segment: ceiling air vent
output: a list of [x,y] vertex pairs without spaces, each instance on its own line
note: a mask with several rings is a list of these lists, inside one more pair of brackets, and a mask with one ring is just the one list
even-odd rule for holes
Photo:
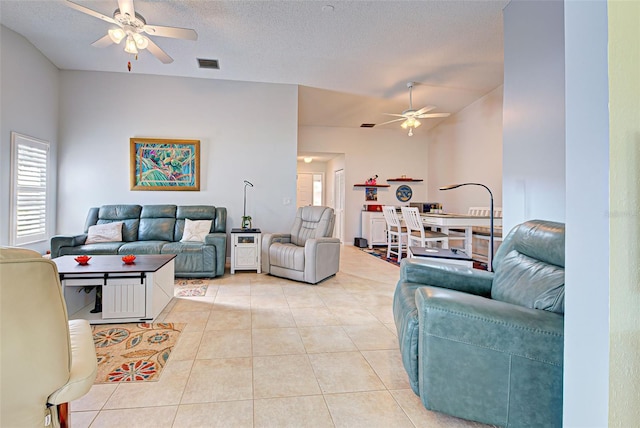
[[360,127],[365,128],[372,128],[376,125],[372,123],[364,123],[360,125]]
[[214,59],[203,59],[199,58],[197,59],[199,66],[199,68],[210,69],[219,69],[219,64],[218,60]]

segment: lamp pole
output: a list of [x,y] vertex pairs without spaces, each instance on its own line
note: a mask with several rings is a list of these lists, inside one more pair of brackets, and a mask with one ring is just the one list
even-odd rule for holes
[[454,184],[445,186],[439,188],[439,190],[449,190],[464,186],[472,185],[475,186],[480,186],[484,188],[489,192],[490,196],[490,241],[489,258],[490,262],[488,268],[489,271],[493,271],[492,266],[493,257],[494,253],[494,201],[492,192],[486,185],[479,183],[462,183],[458,184]]
[[244,189],[243,208],[243,222],[246,215],[246,192],[247,186],[254,187],[254,185],[250,182],[246,180],[244,180]]

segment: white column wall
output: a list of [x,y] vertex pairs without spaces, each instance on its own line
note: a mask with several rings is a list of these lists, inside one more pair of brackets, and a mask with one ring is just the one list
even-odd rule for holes
[[564,20],[562,1],[545,1],[513,0],[504,8],[504,73],[503,160],[503,222],[505,231],[526,220],[539,219],[564,222],[565,218],[565,132]]

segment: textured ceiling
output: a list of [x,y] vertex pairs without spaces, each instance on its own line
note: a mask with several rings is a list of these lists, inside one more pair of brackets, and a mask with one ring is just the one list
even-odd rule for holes
[[[509,0],[481,1],[434,0],[422,1],[209,1],[134,0],[135,11],[143,15],[148,24],[194,28],[199,36],[196,42],[156,37],[151,38],[174,59],[173,63],[165,65],[143,50],[133,63],[133,73],[192,77],[301,85],[299,120],[301,125],[357,127],[362,123],[380,123],[391,119],[382,112],[398,113],[409,107],[407,82],[416,82],[413,92],[413,107],[418,108],[428,104],[438,106],[433,112],[456,112],[503,83],[503,65],[502,10]],[[0,23],[24,36],[60,69],[106,71],[127,73],[126,64],[130,57],[119,44],[97,49],[90,44],[107,34],[110,24],[65,6],[64,0],[1,0],[0,5]],[[80,4],[111,17],[118,1],[76,1]],[[196,58],[219,59],[220,70],[199,69]],[[424,130],[437,123],[440,119],[428,119],[418,131]],[[401,129],[397,123],[386,127]]]

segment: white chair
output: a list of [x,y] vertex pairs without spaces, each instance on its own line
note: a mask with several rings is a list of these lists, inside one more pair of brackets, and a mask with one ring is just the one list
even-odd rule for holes
[[395,206],[382,206],[383,212],[387,226],[387,258],[390,258],[391,253],[397,255],[398,262],[400,262],[402,257],[403,251],[406,251],[407,247],[407,230],[402,225]]
[[448,241],[448,235],[440,232],[425,230],[420,215],[418,208],[414,207],[402,207],[401,209],[404,222],[407,228],[409,246],[416,246],[425,247],[436,242],[441,242],[442,248],[446,249],[449,248]]
[[2,396],[0,403],[0,427],[54,427],[65,426],[68,421],[68,403],[81,397],[90,390],[96,377],[97,361],[91,328],[87,320],[68,320],[67,310],[61,287],[56,264],[32,250],[16,248],[0,248],[0,342],[2,346],[0,357]]
[[[478,253],[474,251],[474,256],[479,257],[483,259],[486,258],[488,264],[491,265],[494,254],[489,254],[490,227],[472,227],[472,238],[484,241],[487,241],[487,254]],[[469,214],[488,217],[490,212],[489,207],[469,207]],[[502,227],[494,227],[494,252],[498,250],[499,245],[502,241]],[[494,207],[494,218],[502,218],[502,207]]]

